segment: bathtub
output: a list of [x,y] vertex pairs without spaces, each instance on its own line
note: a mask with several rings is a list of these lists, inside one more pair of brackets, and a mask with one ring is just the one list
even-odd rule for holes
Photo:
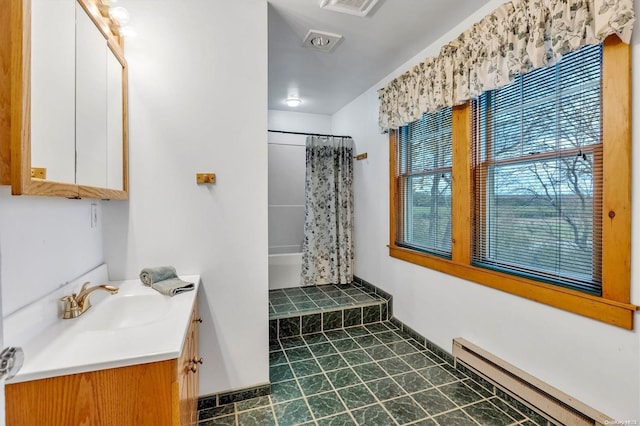
[[[276,248],[274,247],[269,249],[269,290],[285,288],[298,287],[301,283],[301,273],[302,253],[296,252],[287,253],[285,248]],[[295,248],[299,251],[299,246]]]

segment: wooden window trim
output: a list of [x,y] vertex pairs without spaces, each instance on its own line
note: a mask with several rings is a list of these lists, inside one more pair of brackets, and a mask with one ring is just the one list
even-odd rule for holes
[[601,219],[603,240],[602,249],[602,296],[598,297],[577,291],[471,265],[471,251],[473,236],[471,227],[473,211],[471,150],[472,146],[471,123],[471,108],[469,103],[454,108],[452,120],[453,128],[453,152],[452,221],[452,259],[450,260],[396,245],[399,207],[399,195],[397,191],[396,172],[397,132],[392,130],[390,134],[390,233],[389,256],[396,258],[587,317],[626,329],[633,329],[634,312],[640,308],[630,303],[631,225],[631,47],[623,43],[614,35],[604,41],[603,58],[603,92],[602,97],[603,119],[603,206]]

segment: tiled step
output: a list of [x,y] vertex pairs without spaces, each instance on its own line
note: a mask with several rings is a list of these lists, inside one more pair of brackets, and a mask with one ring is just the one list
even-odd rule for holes
[[327,285],[273,290],[269,292],[270,340],[315,333],[388,320],[391,316],[390,309],[390,295],[377,293],[374,289],[365,287],[357,283],[342,285]]

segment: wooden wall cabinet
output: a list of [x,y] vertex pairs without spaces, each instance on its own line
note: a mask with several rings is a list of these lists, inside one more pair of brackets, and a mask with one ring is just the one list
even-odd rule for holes
[[181,356],[176,359],[24,382],[6,385],[6,425],[94,426],[157,426],[161,425],[184,426],[197,424],[198,374],[198,319],[196,298]]
[[[54,2],[47,0],[0,0],[0,97],[0,185],[11,185],[13,195],[37,195],[73,198],[128,199],[127,66],[120,39],[103,0],[69,0]],[[31,175],[34,168],[47,175]]]

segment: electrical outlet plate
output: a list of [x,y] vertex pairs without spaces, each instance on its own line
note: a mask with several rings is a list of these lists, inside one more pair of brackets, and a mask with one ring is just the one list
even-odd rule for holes
[[96,228],[98,225],[98,219],[97,204],[91,204],[91,228]]

